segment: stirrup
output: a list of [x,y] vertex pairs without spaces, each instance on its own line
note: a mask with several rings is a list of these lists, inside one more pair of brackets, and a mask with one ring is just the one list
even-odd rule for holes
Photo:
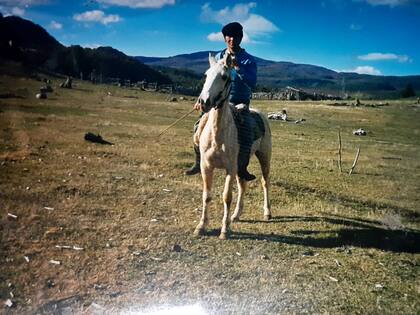
[[247,181],[251,181],[256,179],[256,176],[252,174],[251,174],[246,170],[242,171],[244,172],[238,172],[238,174],[239,178],[244,180]]
[[185,171],[185,175],[190,176],[195,175],[201,173],[201,170],[200,165],[198,165],[196,164],[192,166],[189,170]]

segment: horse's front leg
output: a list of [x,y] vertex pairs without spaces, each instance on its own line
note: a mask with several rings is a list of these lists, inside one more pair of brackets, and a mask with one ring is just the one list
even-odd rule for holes
[[225,182],[225,185],[223,195],[224,213],[221,232],[219,238],[224,240],[228,238],[229,234],[230,219],[229,214],[231,204],[232,200],[232,188],[233,178],[232,174],[227,174]]
[[244,196],[246,189],[246,182],[244,179],[240,179],[237,175],[238,194],[236,207],[234,213],[231,218],[232,222],[236,222],[239,221],[241,213],[242,213],[244,205]]
[[203,182],[202,207],[202,213],[200,221],[195,230],[194,233],[196,236],[204,235],[206,227],[208,223],[208,210],[209,204],[211,200],[211,192],[213,177],[213,169],[208,169],[210,168],[205,169],[203,167],[201,171]]

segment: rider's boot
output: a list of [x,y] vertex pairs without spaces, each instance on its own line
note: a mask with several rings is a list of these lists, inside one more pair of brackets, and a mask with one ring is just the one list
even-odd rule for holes
[[189,169],[184,174],[189,176],[198,174],[201,172],[200,163],[200,151],[198,146],[194,145],[195,157],[195,164]]

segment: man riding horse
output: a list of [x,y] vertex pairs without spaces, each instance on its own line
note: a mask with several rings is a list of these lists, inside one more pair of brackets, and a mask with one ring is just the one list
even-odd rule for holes
[[[238,156],[238,176],[242,179],[249,181],[253,180],[257,177],[247,171],[247,167],[249,163],[253,138],[253,122],[249,111],[249,107],[252,91],[256,84],[256,78],[257,72],[256,63],[253,57],[240,47],[243,36],[243,29],[240,23],[235,22],[225,25],[222,29],[222,31],[227,48],[223,50],[216,55],[216,60],[222,59],[225,54],[231,54],[233,65],[231,76],[231,88],[229,100],[230,105],[236,107],[235,115],[238,117],[235,120],[238,130],[239,153]],[[200,151],[196,144],[194,148],[196,156],[195,163],[186,173],[186,175],[194,175],[200,173]],[[199,98],[193,108],[197,110],[201,109],[201,101]],[[200,120],[203,115],[203,112],[194,126],[194,133],[197,130]]]

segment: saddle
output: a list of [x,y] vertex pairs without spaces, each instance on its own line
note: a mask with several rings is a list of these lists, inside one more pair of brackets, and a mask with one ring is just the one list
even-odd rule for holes
[[235,123],[239,133],[244,132],[249,132],[243,128],[242,125],[243,115],[249,115],[250,117],[253,136],[253,141],[255,141],[264,136],[265,132],[265,128],[264,123],[259,113],[245,109],[240,107],[239,110],[237,106],[230,106]]
[[[264,123],[261,117],[257,112],[249,111],[246,106],[242,107],[243,108],[237,106],[231,105],[233,106],[229,106],[231,110],[235,124],[237,128],[239,135],[245,132],[250,132],[242,127],[243,115],[249,115],[251,122],[251,131],[253,135],[253,142],[261,138],[265,135],[265,128]],[[201,133],[205,126],[207,122],[207,114],[203,114],[197,122],[195,127],[194,132],[193,140],[195,145],[198,146],[199,144],[199,140]]]

